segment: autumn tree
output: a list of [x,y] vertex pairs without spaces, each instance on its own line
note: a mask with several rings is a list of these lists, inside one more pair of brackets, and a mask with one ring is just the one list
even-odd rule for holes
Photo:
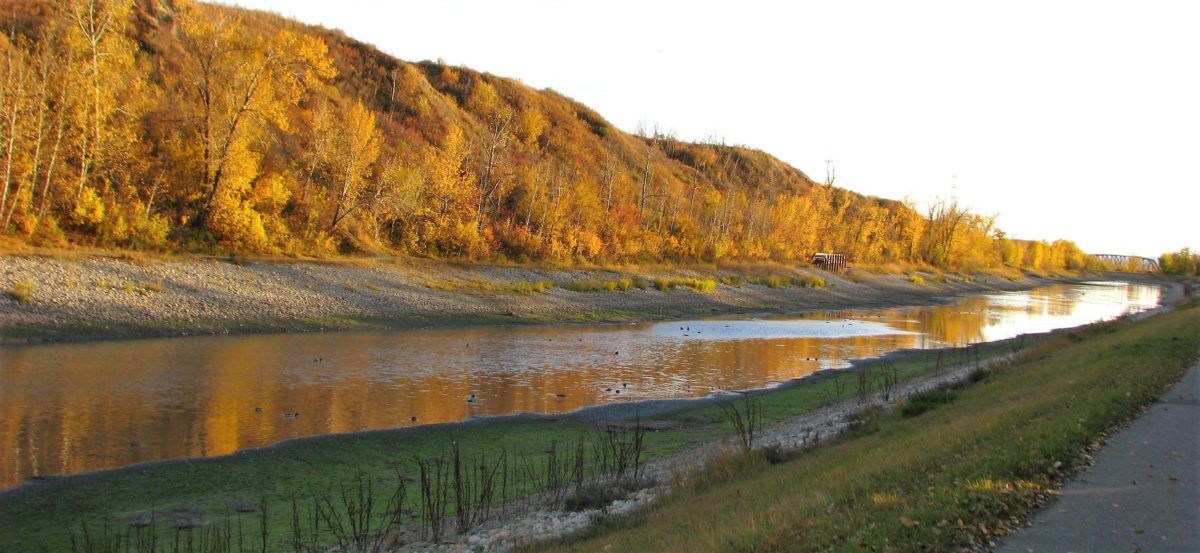
[[371,174],[372,168],[379,156],[380,137],[376,127],[375,115],[360,102],[356,102],[342,112],[324,162],[328,170],[333,204],[329,230],[334,230],[348,216],[363,206],[361,200]]
[[255,143],[273,127],[285,132],[291,128],[289,113],[305,93],[336,74],[323,40],[283,29],[268,37],[250,31],[236,17],[227,12],[188,2],[179,8],[181,38],[186,54],[180,84],[191,128],[199,145],[201,201],[194,224],[208,227],[226,240],[258,248],[266,246],[261,224],[246,199],[251,183],[258,175],[259,154],[254,151]]
[[[0,217],[8,204],[13,179],[14,167],[18,162],[18,139],[23,133],[23,113],[29,103],[27,90],[29,86],[31,67],[25,49],[14,43],[15,36],[10,35],[1,39],[0,46],[4,54],[3,83],[0,83],[0,145],[3,156],[3,190],[0,194]],[[3,228],[8,228],[6,222]]]
[[486,132],[481,143],[480,168],[478,175],[477,211],[477,226],[482,228],[487,205],[503,184],[508,175],[503,175],[503,158],[510,141],[514,113],[509,107],[492,108],[492,113],[487,116]]
[[220,248],[328,255],[347,246],[444,256],[478,257],[498,252],[515,258],[565,261],[772,259],[782,263],[807,262],[816,251],[835,251],[863,263],[921,262],[964,271],[1006,265],[1047,270],[1086,269],[1090,262],[1073,243],[1014,240],[995,230],[995,217],[972,213],[951,202],[938,202],[927,211],[906,203],[864,196],[836,186],[832,163],[822,184],[762,151],[720,142],[688,143],[658,129],[627,136],[590,109],[551,90],[535,90],[515,81],[435,62],[405,63],[339,34],[292,23],[270,14],[180,0],[159,3],[128,0],[7,0],[24,7],[0,41],[0,229],[35,243],[84,243],[114,247]]
[[926,219],[928,223],[925,235],[923,257],[927,262],[937,265],[943,264],[950,256],[954,247],[957,232],[968,214],[967,210],[959,206],[956,201],[939,200],[929,206]]
[[82,73],[87,81],[88,104],[79,112],[81,133],[78,146],[79,182],[76,200],[81,201],[93,172],[102,172],[105,163],[115,158],[107,143],[117,138],[109,135],[109,130],[116,132],[117,118],[125,118],[127,124],[134,115],[122,107],[126,93],[136,90],[136,77],[132,75],[135,47],[124,32],[133,0],[68,0],[62,8],[67,22],[66,44],[71,50],[71,58],[82,62]]

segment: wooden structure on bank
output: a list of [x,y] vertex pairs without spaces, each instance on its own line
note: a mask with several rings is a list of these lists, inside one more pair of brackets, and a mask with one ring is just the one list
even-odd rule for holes
[[810,262],[813,265],[824,270],[834,272],[840,272],[846,270],[846,259],[843,254],[831,253],[815,253]]

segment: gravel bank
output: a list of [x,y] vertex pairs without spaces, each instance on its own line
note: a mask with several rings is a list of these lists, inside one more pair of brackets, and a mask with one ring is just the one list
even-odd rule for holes
[[[417,260],[327,263],[230,262],[195,258],[132,260],[104,257],[65,258],[0,256],[0,290],[9,291],[20,282],[33,284],[28,301],[22,304],[9,294],[0,294],[0,338],[10,342],[233,333],[308,331],[362,328],[405,328],[452,325],[587,321],[623,321],[738,312],[795,311],[934,303],[956,295],[986,291],[1023,289],[1046,283],[1035,279],[1015,281],[983,276],[972,282],[949,282],[914,285],[904,276],[855,273],[853,279],[813,269],[770,269],[763,272],[796,276],[816,274],[831,284],[827,288],[770,287],[745,283],[738,287],[720,284],[714,292],[702,293],[687,289],[578,292],[561,288],[566,283],[636,276],[647,280],[675,277],[711,278],[741,273],[724,269],[598,270],[461,265]],[[519,293],[491,288],[547,280],[557,285],[541,293]]]

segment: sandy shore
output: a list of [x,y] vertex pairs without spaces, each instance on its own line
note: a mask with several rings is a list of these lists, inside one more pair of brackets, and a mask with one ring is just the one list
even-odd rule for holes
[[[408,328],[432,326],[587,321],[627,321],[720,313],[781,312],[936,303],[961,294],[1031,288],[1047,281],[1027,278],[1015,281],[994,277],[913,284],[903,275],[879,275],[854,271],[841,276],[813,269],[766,268],[752,271],[712,268],[614,270],[502,267],[413,260],[342,263],[231,262],[196,258],[130,260],[107,257],[58,258],[0,256],[0,291],[9,291],[18,283],[32,283],[30,301],[21,304],[8,294],[0,294],[0,339],[8,342],[70,340],[204,334],[313,331],[362,328]],[[689,289],[577,292],[561,288],[566,283],[634,276],[648,280],[675,277],[710,278],[745,274],[818,275],[830,284],[826,288],[770,287],[745,283],[740,286],[719,285],[715,291],[703,294]],[[534,281],[551,281],[557,285],[541,293],[519,293],[489,288]]]

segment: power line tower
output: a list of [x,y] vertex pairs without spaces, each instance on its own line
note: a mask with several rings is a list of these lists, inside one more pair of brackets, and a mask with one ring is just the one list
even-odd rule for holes
[[952,204],[957,204],[957,191],[958,187],[957,180],[957,173],[952,174],[951,195],[950,199]]

